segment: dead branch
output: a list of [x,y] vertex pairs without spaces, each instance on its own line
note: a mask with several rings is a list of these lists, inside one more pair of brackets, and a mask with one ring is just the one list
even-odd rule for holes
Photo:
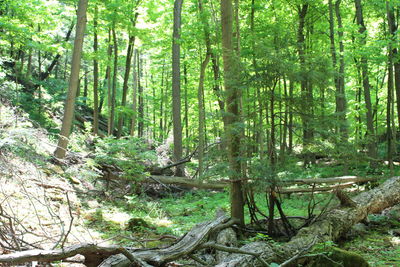
[[[256,247],[247,247],[246,250],[253,251],[259,246],[263,246],[261,257],[268,262],[283,262],[287,259],[295,256],[300,251],[309,244],[317,237],[316,243],[328,241],[336,241],[344,234],[355,224],[365,219],[368,214],[379,212],[386,208],[394,205],[400,202],[400,177],[395,177],[388,180],[378,187],[366,192],[360,194],[352,199],[357,204],[356,207],[338,207],[325,213],[326,214],[309,226],[301,229],[288,243],[278,247],[274,247],[264,243],[261,244]],[[218,267],[224,267],[228,266],[233,267],[237,266],[244,267],[248,267],[261,266],[258,261],[244,256],[239,258],[231,256],[225,259]]]
[[124,248],[119,246],[103,246],[92,244],[80,244],[63,249],[49,250],[31,250],[2,255],[0,257],[0,263],[19,264],[34,261],[46,262],[50,262],[57,261],[72,257],[78,254],[85,256],[85,263],[89,266],[98,266],[92,264],[93,258],[95,254],[100,260],[103,256],[103,259],[109,256],[120,253],[124,255],[130,262],[135,263],[139,266],[149,266],[138,259]]

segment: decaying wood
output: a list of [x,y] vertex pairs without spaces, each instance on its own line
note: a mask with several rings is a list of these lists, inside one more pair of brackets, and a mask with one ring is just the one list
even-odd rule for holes
[[[197,225],[180,240],[175,244],[166,248],[150,250],[141,250],[131,251],[132,255],[154,266],[160,266],[165,263],[190,255],[203,244],[207,240],[209,236],[223,229],[231,226],[234,222],[224,215],[220,215],[214,221]],[[118,254],[111,257],[103,262],[99,267],[122,267],[129,266],[130,262],[124,255]]]
[[[280,188],[279,193],[284,194],[298,193],[319,192],[330,191],[334,190],[338,188],[346,188],[351,187],[354,183],[363,182],[374,181],[378,178],[370,178],[351,176],[344,176],[342,177],[325,178],[311,179],[299,179],[287,181],[282,182],[285,185],[304,184],[308,185],[317,184],[329,184],[338,183],[338,185],[332,186],[323,187],[305,188]],[[206,182],[195,179],[190,179],[183,177],[169,176],[157,175],[153,175],[143,180],[143,182],[148,183],[155,183],[159,182],[166,185],[172,184],[190,188],[195,188],[217,190],[221,190],[225,188],[229,187],[229,180],[225,180],[213,181]]]
[[[202,244],[207,241],[208,237],[214,233],[218,232],[225,228],[232,226],[234,222],[224,215],[220,215],[213,221],[200,224],[196,226],[176,243],[169,247],[165,248],[151,250],[133,249],[127,249],[117,246],[101,246],[93,244],[80,244],[68,248],[55,250],[31,250],[4,255],[0,255],[0,263],[7,263],[16,264],[34,261],[49,262],[62,260],[79,254],[85,256],[85,264],[88,266],[129,266],[133,263],[133,266],[159,266],[165,263],[181,258],[194,252]],[[108,259],[101,263],[106,257]],[[113,257],[107,257],[114,255]]]
[[227,251],[231,254],[216,266],[221,267],[231,267],[238,266],[243,267],[264,266],[268,263],[277,262],[283,262],[295,258],[304,253],[305,248],[311,248],[313,244],[337,240],[343,235],[355,224],[365,219],[368,214],[380,212],[384,209],[400,203],[400,177],[396,177],[387,181],[378,187],[367,192],[362,193],[352,199],[355,205],[348,207],[341,206],[333,209],[317,219],[308,227],[303,228],[286,244],[279,246],[264,242],[251,243],[239,248],[227,247],[214,242],[216,234],[220,231],[233,225],[235,222],[220,213],[214,221],[198,225],[173,245],[166,248],[154,249],[127,249],[116,246],[98,246],[91,244],[83,244],[60,250],[32,250],[4,255],[0,255],[0,263],[7,263],[16,264],[31,261],[49,262],[68,258],[78,254],[84,255],[86,259],[85,263],[89,266],[97,266],[103,258],[107,258],[98,266],[105,267],[140,266],[160,266],[183,257],[190,257],[195,251],[207,247],[218,250]]
[[170,176],[153,175],[147,178],[142,182],[147,183],[160,183],[168,185],[172,184],[190,188],[208,189],[215,190],[221,190],[228,187],[229,184],[225,182],[219,182],[217,181],[213,182],[209,182],[207,183],[197,179],[189,179],[184,177]]
[[[287,259],[295,256],[300,251],[301,251],[316,239],[316,243],[338,240],[343,235],[355,224],[363,220],[369,214],[380,212],[384,209],[392,206],[400,202],[400,177],[394,177],[378,187],[366,192],[360,194],[352,199],[357,204],[356,207],[338,207],[328,212],[318,220],[311,225],[300,230],[296,236],[292,238],[289,242],[279,247],[275,247],[267,243],[263,243],[259,244],[255,247],[251,245],[241,249],[258,253],[260,247],[263,247],[261,257],[268,262],[283,262]],[[218,265],[218,267],[232,267],[236,266],[245,267],[262,266],[256,258],[246,255],[246,256],[234,254]]]
[[308,193],[323,192],[335,191],[333,190],[348,188],[353,186],[354,184],[353,182],[349,182],[349,183],[340,184],[332,186],[320,187],[299,188],[281,188],[277,191],[281,194],[304,193]]
[[49,262],[57,261],[72,257],[78,254],[85,256],[85,265],[90,266],[96,266],[101,263],[102,259],[104,259],[114,254],[122,253],[130,258],[128,262],[142,262],[141,260],[137,259],[128,252],[127,252],[125,248],[117,246],[101,246],[93,244],[81,244],[73,246],[64,249],[48,250],[38,250],[40,249],[24,251],[3,255],[0,256],[0,263],[7,263],[15,265],[32,261]]
[[342,177],[322,178],[317,178],[301,179],[297,179],[286,181],[283,183],[292,184],[319,184],[326,183],[324,184],[343,183],[347,183],[351,182],[356,183],[366,182],[379,180],[381,178],[373,177],[368,177],[348,176],[340,176]]

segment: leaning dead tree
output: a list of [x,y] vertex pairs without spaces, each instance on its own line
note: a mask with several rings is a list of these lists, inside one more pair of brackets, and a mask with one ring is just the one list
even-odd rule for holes
[[290,241],[283,245],[279,246],[264,242],[257,242],[248,244],[240,248],[226,246],[216,242],[218,233],[236,223],[223,215],[218,216],[214,221],[197,225],[191,231],[170,247],[158,249],[136,249],[113,246],[98,246],[90,244],[82,244],[60,250],[32,250],[14,253],[0,256],[0,263],[18,264],[28,261],[50,262],[67,258],[79,254],[85,256],[85,265],[90,266],[115,267],[130,266],[161,266],[182,258],[189,257],[203,265],[206,263],[197,257],[195,253],[206,248],[216,251],[224,251],[230,254],[221,261],[210,264],[218,267],[237,266],[245,267],[266,266],[272,262],[283,262],[300,257],[302,253],[306,253],[315,244],[328,241],[336,241],[343,235],[355,224],[366,218],[368,214],[380,212],[384,209],[400,203],[400,177],[395,177],[387,181],[378,187],[367,192],[363,192],[351,200],[353,205],[341,205],[327,212],[316,220],[309,226],[301,229]]

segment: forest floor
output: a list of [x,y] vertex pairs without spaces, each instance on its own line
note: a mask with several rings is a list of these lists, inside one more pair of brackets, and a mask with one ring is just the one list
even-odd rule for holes
[[[226,191],[185,190],[168,193],[161,197],[153,197],[142,194],[131,194],[130,185],[121,181],[113,181],[109,183],[99,178],[99,171],[91,165],[90,157],[91,151],[85,151],[75,139],[84,138],[77,136],[71,138],[72,146],[80,147],[76,152],[72,152],[64,164],[55,164],[52,154],[55,147],[55,138],[45,130],[39,127],[22,111],[9,105],[0,104],[0,177],[1,181],[0,196],[0,235],[9,226],[3,222],[10,218],[14,229],[11,241],[3,240],[5,236],[0,236],[0,241],[23,247],[30,245],[42,248],[51,248],[86,242],[106,244],[116,243],[138,247],[152,247],[169,245],[196,224],[214,218],[217,208],[229,209],[229,197]],[[367,259],[371,266],[400,266],[400,216],[394,219],[386,214],[370,215],[370,222],[368,226],[359,226],[350,232],[347,240],[343,241],[340,246],[360,254]],[[310,197],[306,194],[283,199],[283,208],[288,216],[306,216]],[[327,176],[335,172],[334,168],[327,166],[321,166],[315,169],[296,175],[305,176],[315,175],[323,170]],[[243,242],[262,240],[274,241],[266,235],[258,234]],[[262,209],[267,212],[265,195],[259,194],[257,201]],[[315,200],[325,204],[329,200],[328,194],[316,194]]]

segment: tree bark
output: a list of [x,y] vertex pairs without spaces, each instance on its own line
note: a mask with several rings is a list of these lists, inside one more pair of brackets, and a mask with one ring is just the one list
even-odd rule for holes
[[[172,98],[173,125],[174,147],[174,160],[176,161],[182,158],[182,135],[181,112],[181,102],[180,69],[180,42],[181,20],[181,15],[183,0],[175,0],[174,5],[174,19],[173,32],[172,55]],[[175,173],[176,176],[183,176],[184,172],[184,165],[179,165],[181,166],[177,166]]]
[[[124,76],[123,89],[122,95],[121,106],[123,109],[126,105],[126,101],[128,90],[128,85],[129,77],[131,69],[131,64],[135,39],[135,35],[130,35],[129,38],[127,51],[125,67],[125,72]],[[118,137],[119,139],[122,135],[123,126],[124,118],[123,120],[124,114],[124,112],[121,112],[118,117],[117,139]]]
[[[377,150],[375,138],[375,132],[373,120],[372,105],[370,93],[369,73],[368,68],[368,60],[367,56],[363,53],[360,58],[359,64],[361,65],[362,83],[364,91],[364,98],[367,111],[366,113],[367,127],[367,143],[368,155],[371,159],[370,162],[371,166],[376,166],[375,160],[377,157]],[[366,28],[364,23],[362,5],[360,0],[355,0],[356,14],[357,23],[359,27],[360,41],[360,46],[364,49],[366,45]]]
[[[282,262],[296,255],[306,247],[314,243],[322,243],[328,241],[336,241],[350,229],[355,224],[366,218],[368,214],[377,213],[400,202],[400,177],[396,177],[387,181],[379,187],[360,194],[352,199],[357,205],[354,207],[338,207],[328,212],[321,218],[308,227],[303,228],[287,243],[277,247],[267,243],[248,244],[240,249],[260,253],[260,257],[269,263],[274,262]],[[263,266],[257,259],[252,256],[247,256],[233,254],[216,267],[252,267]]]
[[106,76],[107,82],[107,97],[108,117],[108,122],[107,120],[108,128],[107,132],[109,136],[110,135],[112,134],[112,130],[111,123],[110,115],[112,104],[112,90],[111,71],[111,62],[113,47],[111,43],[111,31],[109,28],[108,33],[108,41],[107,60]]
[[[227,247],[215,244],[212,240],[220,231],[229,227],[238,222],[221,214],[213,221],[200,224],[196,226],[176,243],[166,248],[148,249],[126,249],[122,247],[110,246],[98,246],[91,244],[82,244],[58,250],[32,250],[0,255],[0,263],[20,264],[29,261],[42,261],[49,262],[61,260],[78,254],[85,255],[87,266],[117,267],[128,266],[163,266],[172,261],[189,256],[200,249],[209,248],[228,252],[232,254],[215,266],[220,267],[250,267],[267,266],[271,262],[279,263],[297,256],[302,252],[307,253],[315,244],[338,240],[342,236],[355,224],[366,218],[368,214],[378,213],[387,208],[400,203],[400,176],[388,180],[377,188],[364,192],[353,198],[347,198],[353,205],[342,205],[329,211],[309,226],[301,229],[288,243],[277,246],[269,242],[254,242],[246,245],[239,249],[234,247]],[[102,262],[105,257],[110,257]]]
[[142,82],[143,70],[142,71],[143,65],[143,61],[140,55],[140,53],[138,50],[137,57],[137,72],[138,77],[137,81],[138,93],[138,135],[139,137],[143,137],[144,131],[144,99]]
[[392,119],[391,117],[393,112],[391,108],[392,108],[393,99],[394,95],[394,76],[393,63],[394,53],[393,44],[397,28],[395,24],[395,20],[394,11],[389,1],[386,1],[387,17],[389,29],[390,39],[388,47],[389,54],[388,55],[388,70],[387,93],[387,118],[386,122],[387,126],[387,158],[389,163],[389,167],[392,175],[394,170],[393,159],[395,140],[393,137],[392,123]]
[[98,8],[96,5],[95,9],[94,22],[93,20],[94,28],[94,37],[93,48],[94,52],[93,69],[93,100],[94,104],[93,111],[93,131],[94,135],[98,135],[99,121],[99,96],[98,92],[99,70],[99,66],[97,56],[98,58],[98,32],[97,34],[98,28]]
[[305,36],[304,32],[305,24],[305,19],[309,8],[309,4],[303,4],[298,6],[298,20],[299,20],[297,36],[297,47],[300,64],[301,68],[303,71],[303,76],[301,82],[301,95],[303,100],[302,103],[302,115],[301,115],[303,127],[303,148],[305,151],[304,166],[307,166],[312,160],[312,155],[307,151],[313,137],[313,131],[310,124],[311,117],[312,95],[307,77],[305,77],[306,73],[306,69],[305,44]]
[[115,110],[116,102],[117,84],[118,64],[118,42],[116,34],[115,23],[114,21],[113,26],[111,31],[112,33],[113,41],[114,53],[113,74],[112,84],[111,99],[111,108],[109,116],[110,116],[110,133],[108,134],[112,135],[114,134],[115,124]]
[[135,48],[133,58],[133,84],[132,103],[132,108],[133,112],[131,120],[130,135],[133,136],[134,136],[137,122],[137,96],[138,74],[137,70],[138,58],[138,52]]
[[71,73],[69,83],[68,93],[66,102],[65,107],[61,131],[56,151],[55,152],[55,157],[62,159],[65,157],[69,140],[70,133],[72,125],[74,111],[75,107],[75,103],[76,93],[78,88],[82,49],[83,47],[84,34],[86,25],[86,12],[88,4],[88,0],[79,0],[77,15],[77,21],[76,34],[72,59],[71,68]]
[[345,86],[345,72],[344,49],[344,40],[343,42],[344,37],[342,19],[340,9],[341,0],[337,0],[335,4],[335,13],[338,25],[339,49],[339,64],[337,81],[338,85],[337,90],[338,88],[337,99],[337,110],[339,118],[340,124],[339,128],[341,133],[342,141],[347,142],[348,136],[348,128],[346,114],[347,108],[347,104]]
[[221,0],[221,15],[222,37],[222,44],[224,68],[224,80],[226,97],[227,111],[225,115],[226,129],[226,134],[228,154],[231,184],[230,194],[231,202],[231,217],[236,220],[238,220],[240,225],[244,225],[244,202],[242,182],[241,179],[242,171],[240,159],[241,133],[242,131],[238,128],[241,122],[240,113],[241,94],[240,91],[240,76],[239,78],[240,71],[239,60],[234,49],[233,42],[233,9],[232,0]]

